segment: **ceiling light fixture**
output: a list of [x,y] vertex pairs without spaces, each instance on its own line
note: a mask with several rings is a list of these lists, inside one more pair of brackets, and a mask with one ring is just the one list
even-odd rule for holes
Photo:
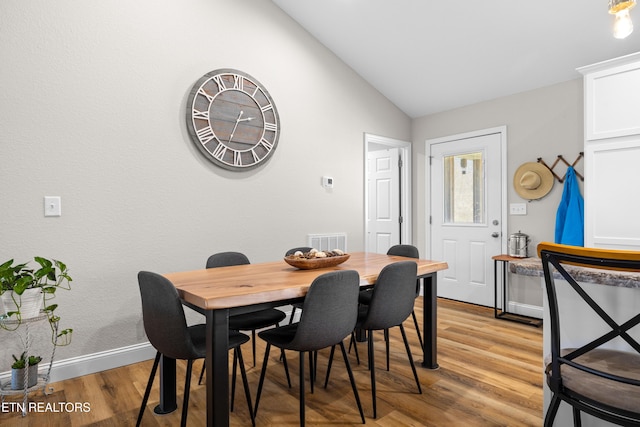
[[609,13],[615,15],[615,19],[614,23],[613,32],[614,37],[620,39],[624,39],[633,32],[633,24],[631,20],[629,12],[636,4],[636,0],[609,0]]

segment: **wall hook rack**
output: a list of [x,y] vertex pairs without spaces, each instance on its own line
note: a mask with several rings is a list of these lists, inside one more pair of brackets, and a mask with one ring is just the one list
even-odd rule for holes
[[570,166],[574,168],[576,175],[581,181],[584,181],[584,177],[575,169],[575,165],[583,158],[584,154],[583,152],[580,152],[576,159],[575,159],[573,163],[568,163],[566,159],[562,155],[558,155],[557,158],[550,168],[547,164],[546,164],[542,158],[538,158],[537,161],[547,167],[552,173],[555,178],[561,183],[563,183],[566,177],[566,172],[561,178],[553,169],[559,164],[557,163],[562,162],[568,167]]

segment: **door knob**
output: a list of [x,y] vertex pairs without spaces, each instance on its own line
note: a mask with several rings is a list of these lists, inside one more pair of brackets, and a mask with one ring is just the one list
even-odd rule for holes
[[500,236],[500,233],[496,232],[493,232],[491,235],[492,237],[497,238]]

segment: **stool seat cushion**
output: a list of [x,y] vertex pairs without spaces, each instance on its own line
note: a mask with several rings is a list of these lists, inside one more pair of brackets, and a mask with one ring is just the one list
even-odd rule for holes
[[[562,364],[560,369],[562,376],[562,384],[566,388],[589,399],[604,403],[610,406],[636,413],[640,413],[640,386],[631,385],[608,379]],[[574,359],[578,363],[583,364],[593,369],[621,377],[630,378],[640,381],[640,354],[611,349],[595,349]],[[551,376],[551,354],[545,357],[546,375]],[[562,349],[562,357],[576,349],[570,348]]]

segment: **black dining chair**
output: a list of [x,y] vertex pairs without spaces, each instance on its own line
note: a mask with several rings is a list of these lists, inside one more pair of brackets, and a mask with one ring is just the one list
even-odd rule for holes
[[[206,325],[202,324],[187,326],[184,310],[176,288],[168,279],[156,273],[141,271],[138,275],[138,279],[141,296],[143,321],[145,332],[152,346],[157,350],[137,419],[136,427],[141,423],[161,356],[187,361],[187,367],[184,391],[181,426],[186,426],[193,360],[205,358],[206,354]],[[253,411],[247,378],[242,356],[241,345],[249,341],[249,336],[238,332],[231,331],[228,338],[229,344],[228,348],[234,350],[234,373],[236,361],[239,362],[246,398],[252,423],[255,427]],[[235,385],[235,376],[231,379]]]
[[[640,344],[629,331],[640,323],[640,313],[628,319],[616,314],[606,312],[602,295],[594,295],[594,286],[588,286],[577,276],[584,273],[583,267],[589,267],[590,282],[594,278],[602,285],[608,285],[606,270],[616,273],[629,272],[637,274],[640,270],[640,252],[577,247],[543,242],[538,245],[538,253],[542,261],[549,310],[551,354],[545,358],[545,374],[552,396],[544,421],[546,427],[552,426],[561,402],[565,402],[572,406],[575,427],[580,426],[582,412],[612,423],[627,426],[640,426]],[[582,337],[575,337],[565,328],[561,328],[563,319],[574,319],[597,318],[603,320],[593,327],[583,331]],[[606,344],[615,341],[615,348],[608,348]],[[593,330],[590,336],[585,332]]]
[[[358,318],[355,329],[365,330],[367,334],[369,367],[371,379],[371,383],[373,407],[373,418],[377,417],[375,370],[374,343],[373,331],[380,330],[387,331],[394,327],[399,327],[419,393],[422,393],[421,387],[403,324],[413,311],[415,300],[415,282],[417,274],[417,264],[412,261],[401,261],[388,265],[382,269],[373,288],[369,305],[359,305]],[[330,372],[330,363],[326,376],[325,385],[328,381]],[[355,335],[352,331],[351,342],[355,344]]]
[[[256,354],[256,344],[255,340],[256,334],[256,330],[278,325],[281,321],[285,319],[286,315],[283,311],[273,308],[269,308],[241,314],[229,316],[229,329],[239,331],[251,331],[252,337],[252,345],[253,365],[255,368]],[[210,256],[206,263],[206,268],[215,268],[220,267],[251,264],[249,260],[244,254],[237,252],[221,252]]]
[[[395,245],[388,249],[387,255],[393,255],[419,259],[419,251],[415,246],[406,244],[398,244],[400,245]],[[369,305],[372,295],[372,289],[365,289],[360,292],[359,300],[360,304]],[[424,347],[421,332],[415,311],[413,309],[411,313],[421,349]],[[385,331],[386,345],[386,356],[387,370],[389,370],[389,352],[388,331]],[[416,289],[415,298],[419,297],[420,293],[420,279],[416,279]]]
[[[351,270],[329,272],[317,277],[312,283],[304,300],[300,321],[293,324],[263,331],[258,334],[266,343],[265,355],[256,397],[254,416],[257,415],[258,408],[268,363],[270,349],[272,345],[284,350],[293,350],[299,353],[300,426],[305,426],[305,393],[304,366],[305,352],[309,353],[311,364],[314,363],[310,353],[329,347],[340,346],[355,398],[363,424],[365,423],[364,415],[356,385],[343,342],[344,338],[352,332],[357,320],[357,302],[359,286],[359,277],[358,272]],[[314,367],[310,365],[311,387],[313,392],[313,377]]]
[[[309,247],[297,247],[295,248],[289,249],[285,254],[285,256],[289,256],[294,254],[299,251],[304,253],[308,252],[313,248]],[[300,303],[293,303],[292,306],[292,310],[289,321],[289,324],[292,324],[294,319],[295,314],[297,310],[301,310],[302,308],[303,303],[299,302]]]

